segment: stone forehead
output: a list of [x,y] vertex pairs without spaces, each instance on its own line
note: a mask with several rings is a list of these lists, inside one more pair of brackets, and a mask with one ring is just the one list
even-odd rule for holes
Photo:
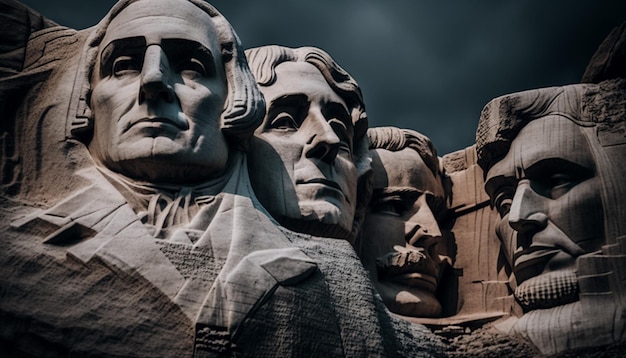
[[[601,133],[600,138],[603,145],[612,145],[625,142],[626,106],[626,82],[622,79],[617,79],[595,84],[578,84],[560,87],[552,87],[515,93],[499,97],[489,102],[482,111],[476,135],[476,147],[479,165],[486,172],[493,163],[506,155],[512,141],[518,134],[520,130],[533,120],[549,116],[566,118],[580,126],[587,127],[597,126]],[[613,135],[607,136],[607,134],[621,132],[619,138]]]
[[405,148],[398,151],[392,151],[384,149],[372,149],[376,154],[378,160],[373,160],[372,164],[373,172],[373,187],[378,189],[390,186],[399,187],[411,187],[423,191],[429,191],[439,196],[443,196],[443,185],[437,176],[434,175],[417,152],[411,148]]
[[186,0],[167,1],[163,0],[141,0],[130,4],[119,12],[111,21],[102,43],[106,44],[115,39],[140,36],[147,37],[148,43],[159,42],[160,37],[175,38],[186,38],[206,45],[210,42],[216,42],[218,35],[218,31],[210,15],[192,3]]

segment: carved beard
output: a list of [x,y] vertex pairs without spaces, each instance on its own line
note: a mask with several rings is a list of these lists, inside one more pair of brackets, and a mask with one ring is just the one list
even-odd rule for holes
[[579,300],[579,288],[577,278],[575,271],[569,270],[561,270],[547,273],[527,279],[515,289],[514,296],[520,304],[525,312],[538,309],[545,309],[572,303]]

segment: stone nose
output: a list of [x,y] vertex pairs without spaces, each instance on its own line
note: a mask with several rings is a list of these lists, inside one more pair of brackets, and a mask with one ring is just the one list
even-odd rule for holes
[[548,216],[545,211],[543,198],[533,190],[528,179],[523,179],[518,184],[511,205],[508,218],[510,226],[516,231],[520,233],[535,232],[540,231],[546,227],[548,220]]
[[151,45],[147,47],[142,68],[139,101],[142,102],[146,100],[152,101],[163,100],[170,103],[175,100],[175,96],[172,85],[170,83],[170,65],[167,57],[162,48],[158,45]]
[[304,153],[307,158],[316,158],[322,160],[328,164],[332,164],[336,157],[339,149],[341,141],[331,126],[318,108],[312,108],[306,120],[309,126],[308,130],[313,133],[309,138],[304,149]]
[[409,218],[405,224],[405,238],[408,244],[416,246],[427,247],[433,245],[435,242],[434,238],[437,238],[442,236],[437,220],[426,200],[426,195],[423,195],[418,198],[416,204],[420,206],[413,216]]

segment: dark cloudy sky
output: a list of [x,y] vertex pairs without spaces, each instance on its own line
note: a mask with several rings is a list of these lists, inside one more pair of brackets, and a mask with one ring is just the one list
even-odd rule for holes
[[[484,0],[478,1],[456,0],[314,0],[215,0],[211,2],[230,20],[246,48],[270,44],[290,46],[316,46],[324,49],[359,82],[363,90],[371,126],[392,125],[419,130],[430,137],[441,155],[473,144],[477,122],[482,108],[490,99],[504,94],[529,89],[575,83],[579,81],[590,58],[611,29],[626,19],[626,0],[559,1],[553,0]],[[116,1],[110,0],[23,0],[26,4],[58,23],[79,29],[94,25]]]

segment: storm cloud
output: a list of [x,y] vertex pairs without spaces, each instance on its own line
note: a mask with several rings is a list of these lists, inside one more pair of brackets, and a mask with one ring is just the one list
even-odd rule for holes
[[[532,0],[520,1],[485,0],[481,1],[392,0],[382,1],[371,0],[317,1],[286,0],[246,1],[217,0],[211,1],[231,22],[246,48],[272,44],[278,44],[293,47],[316,46],[325,50],[360,83],[365,97],[370,126],[391,125],[418,130],[431,138],[441,155],[472,145],[481,108],[491,99],[504,94],[529,89],[578,83],[594,51],[614,26],[619,26],[626,17],[626,2],[621,0],[555,1]],[[79,29],[94,25],[116,1],[109,0],[88,1],[82,0],[51,1],[47,0],[26,0],[22,1],[47,17],[63,25]]]

